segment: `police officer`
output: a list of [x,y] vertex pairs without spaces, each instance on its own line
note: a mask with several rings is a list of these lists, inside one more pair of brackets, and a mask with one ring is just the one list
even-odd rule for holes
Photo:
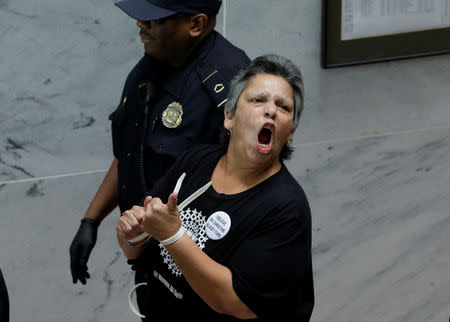
[[87,267],[88,258],[96,242],[98,226],[105,217],[118,205],[121,212],[130,208],[144,197],[155,181],[165,173],[176,158],[185,150],[198,143],[211,143],[216,141],[218,134],[223,128],[223,108],[228,92],[228,83],[237,71],[251,62],[245,52],[232,44],[214,30],[217,14],[221,5],[221,0],[122,0],[115,4],[138,22],[140,37],[145,49],[145,54],[128,75],[118,107],[111,115],[114,159],[94,198],[88,208],[70,247],[70,260],[73,283],[80,281],[83,285],[90,276]]

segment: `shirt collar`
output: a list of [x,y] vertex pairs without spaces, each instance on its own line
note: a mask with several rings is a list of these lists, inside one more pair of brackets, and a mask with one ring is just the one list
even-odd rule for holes
[[163,89],[171,94],[178,99],[182,99],[184,95],[184,91],[187,87],[191,74],[196,66],[209,52],[213,46],[215,42],[217,34],[215,30],[208,35],[190,56],[187,61],[182,67],[178,68],[168,68],[167,70],[166,81],[163,87]]

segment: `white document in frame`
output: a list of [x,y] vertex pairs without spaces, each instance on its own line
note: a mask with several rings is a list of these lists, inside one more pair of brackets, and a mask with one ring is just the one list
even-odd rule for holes
[[450,0],[342,0],[342,9],[341,16],[342,20],[341,29],[341,40],[347,40],[410,32],[450,27]]

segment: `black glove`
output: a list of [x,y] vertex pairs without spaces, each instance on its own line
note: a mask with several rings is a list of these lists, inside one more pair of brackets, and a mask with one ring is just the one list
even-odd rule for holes
[[80,226],[71,244],[70,249],[70,260],[71,272],[74,285],[79,280],[83,285],[86,284],[86,279],[90,277],[87,266],[87,262],[90,254],[92,250],[95,245],[97,237],[97,233],[99,222],[96,220],[88,218],[83,218],[81,222]]

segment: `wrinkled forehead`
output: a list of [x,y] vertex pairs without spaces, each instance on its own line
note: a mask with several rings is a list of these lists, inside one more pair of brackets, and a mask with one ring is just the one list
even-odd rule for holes
[[245,93],[247,95],[259,95],[267,98],[272,97],[286,101],[294,103],[294,92],[291,86],[283,77],[276,75],[265,73],[262,73],[251,76],[247,81],[242,91],[240,96]]

